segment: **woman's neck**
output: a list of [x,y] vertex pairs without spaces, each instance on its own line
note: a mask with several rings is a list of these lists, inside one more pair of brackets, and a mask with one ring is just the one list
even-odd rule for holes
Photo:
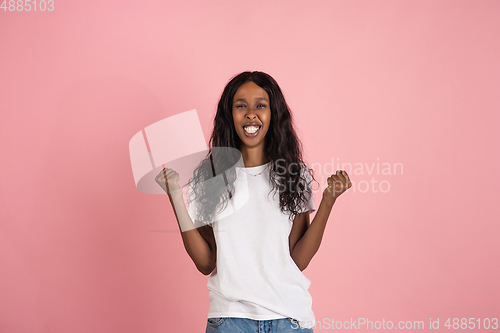
[[269,162],[267,158],[266,158],[263,150],[256,147],[257,148],[242,148],[241,152],[245,166],[246,167],[253,167],[263,165]]

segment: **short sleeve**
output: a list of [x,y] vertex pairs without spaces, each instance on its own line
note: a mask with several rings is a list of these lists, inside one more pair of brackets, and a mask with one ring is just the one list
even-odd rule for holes
[[[237,209],[239,207],[243,206],[248,199],[248,194],[246,196],[245,200],[235,207],[233,200],[225,198],[227,201],[219,203],[216,208],[216,211],[211,213],[210,216],[206,216],[202,219],[201,212],[200,203],[197,199],[191,183],[190,185],[189,193],[187,197],[188,207],[188,214],[196,225],[202,225],[211,224],[215,222],[225,218],[233,214]],[[203,185],[204,186],[204,191],[209,191],[219,185],[213,185],[216,184],[220,184],[223,178],[221,174],[207,181],[205,181]],[[242,192],[249,193],[246,190]],[[199,223],[194,222],[198,221]]]
[[303,203],[302,206],[299,210],[299,213],[307,212],[307,211],[311,212],[316,211],[316,207],[314,203],[314,198],[312,188],[312,178],[310,172],[308,168],[304,163],[301,170],[301,175],[305,177],[306,181],[305,186],[305,196],[307,200],[305,205],[305,207]]

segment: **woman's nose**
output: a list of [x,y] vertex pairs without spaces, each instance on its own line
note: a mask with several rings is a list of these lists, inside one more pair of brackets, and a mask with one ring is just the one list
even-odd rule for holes
[[256,115],[254,108],[249,108],[247,114],[247,118],[252,119],[253,119],[257,116]]

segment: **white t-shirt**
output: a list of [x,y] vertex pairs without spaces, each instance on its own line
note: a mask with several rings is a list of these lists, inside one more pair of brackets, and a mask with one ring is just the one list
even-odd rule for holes
[[[312,305],[312,298],[308,291],[311,282],[305,276],[296,265],[290,255],[289,246],[289,236],[293,222],[289,221],[289,216],[280,211],[278,192],[269,193],[272,188],[269,178],[269,163],[260,166],[247,168],[237,168],[237,178],[234,183],[235,191],[225,210],[217,216],[225,216],[212,223],[217,249],[216,267],[209,278],[207,286],[209,293],[209,309],[208,318],[221,317],[231,317],[248,318],[256,320],[269,320],[289,317],[298,320],[301,327],[311,327],[315,321]],[[299,212],[316,211],[311,190],[308,196],[308,204]],[[190,204],[189,213],[194,222],[197,215],[195,204]],[[309,171],[304,165],[302,171],[309,183],[311,179]],[[242,169],[251,174],[263,173],[255,177],[247,174]]]

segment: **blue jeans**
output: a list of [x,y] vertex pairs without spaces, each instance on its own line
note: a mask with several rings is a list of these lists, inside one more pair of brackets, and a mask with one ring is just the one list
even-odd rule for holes
[[270,320],[254,320],[246,318],[238,318],[229,317],[225,318],[208,318],[207,321],[206,333],[313,333],[313,329],[301,329],[297,321],[291,318],[286,318]]

